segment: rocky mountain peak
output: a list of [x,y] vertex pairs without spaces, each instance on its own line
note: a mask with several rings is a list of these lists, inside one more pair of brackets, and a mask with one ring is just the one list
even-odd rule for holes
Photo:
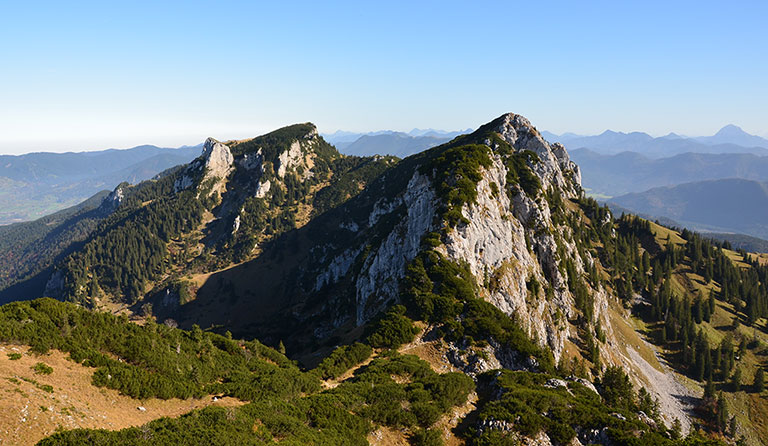
[[100,210],[106,214],[110,214],[116,210],[120,205],[123,201],[125,196],[123,188],[123,184],[116,187],[110,194],[105,197],[100,206]]
[[204,162],[204,166],[206,170],[205,178],[224,178],[230,173],[234,162],[234,158],[228,146],[210,137],[204,142],[202,157]]
[[[208,137],[204,143],[201,156],[189,164],[182,175],[178,177],[174,184],[174,188],[176,192],[187,189],[195,183],[195,178],[199,178],[200,171],[203,172],[202,180],[211,179],[223,180],[227,178],[234,168],[234,156],[228,145],[220,142],[212,137]],[[217,181],[214,190],[221,190],[221,181]]]
[[743,129],[736,125],[732,124],[728,124],[721,128],[714,136],[737,136],[750,135],[743,130]]
[[537,129],[532,125],[528,119],[520,115],[513,113],[506,113],[492,122],[496,123],[496,131],[506,138],[504,139],[512,145],[519,135],[533,134],[536,135],[541,136]]
[[310,123],[306,123],[306,124],[309,128],[307,132],[303,137],[303,139],[309,140],[310,139],[314,139],[318,137],[318,132],[317,128],[314,124]]
[[576,193],[581,188],[581,175],[578,167],[570,158],[564,146],[559,143],[549,144],[527,118],[513,113],[507,113],[491,122],[492,130],[500,136],[502,140],[514,148],[516,152],[529,151],[534,152],[542,162],[536,164],[533,168],[546,188],[555,185],[571,195]]

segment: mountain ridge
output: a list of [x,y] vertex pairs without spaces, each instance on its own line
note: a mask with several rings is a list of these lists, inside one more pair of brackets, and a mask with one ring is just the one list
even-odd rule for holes
[[[219,394],[242,397],[252,402],[229,414],[208,409],[177,420],[159,420],[142,428],[114,433],[75,430],[56,434],[43,444],[72,444],[93,436],[113,442],[145,434],[165,439],[173,431],[187,440],[202,418],[215,417],[204,431],[214,439],[275,439],[346,438],[349,444],[364,444],[367,434],[397,427],[414,444],[454,428],[469,445],[535,440],[544,445],[653,442],[670,446],[684,443],[676,437],[691,432],[686,444],[706,444],[694,427],[700,423],[713,443],[727,427],[718,421],[727,403],[737,415],[741,433],[758,439],[763,427],[741,418],[741,392],[728,390],[737,341],[768,315],[764,265],[744,252],[743,256],[686,231],[678,233],[633,216],[615,216],[582,193],[580,169],[562,144],[550,144],[526,118],[510,113],[441,145],[405,158],[343,156],[308,123],[289,126],[252,139],[222,142],[209,138],[197,159],[138,185],[121,184],[101,204],[109,213],[75,251],[50,264],[46,294],[81,306],[46,299],[0,307],[0,340],[65,350],[95,366],[94,383],[135,395]],[[134,335],[98,338],[102,344],[83,344],[81,330],[93,330],[102,317],[108,326]],[[440,429],[435,423],[469,398],[476,391],[470,417]],[[259,344],[236,339],[254,337],[289,354],[310,371],[301,371]],[[739,368],[750,374],[762,364],[756,348],[744,347]],[[714,379],[727,396],[697,398],[707,379]],[[720,359],[707,378],[704,351]],[[99,309],[124,313],[125,320],[101,315]],[[693,316],[706,297],[708,316]],[[282,421],[298,429],[278,431]],[[742,329],[729,321],[743,316]],[[251,361],[267,356],[272,365]],[[269,391],[284,390],[279,401]],[[295,418],[310,413],[314,420]]]
[[722,153],[750,153],[758,155],[768,155],[768,139],[748,134],[736,126],[727,125],[714,135],[707,137],[688,137],[674,134],[658,137],[654,137],[643,132],[619,132],[607,130],[598,135],[584,135],[568,134],[558,135],[547,132],[547,136],[551,140],[563,143],[572,150],[586,148],[604,154],[611,155],[627,151],[634,151],[653,158],[659,158],[671,156],[688,152],[717,154]]
[[165,169],[188,162],[198,150],[200,146],[174,149],[145,145],[127,149],[109,149],[105,151],[57,153],[41,152],[22,155],[0,155],[0,224],[28,221],[74,205],[105,189],[112,189],[124,181],[137,182],[151,178]]
[[751,180],[768,180],[768,157],[745,153],[739,154],[719,154],[685,153],[663,158],[654,159],[637,152],[624,152],[612,155],[604,155],[588,149],[577,149],[570,151],[571,155],[579,164],[583,172],[584,186],[594,193],[610,196],[617,196],[632,192],[642,192],[654,187],[669,186],[701,180],[732,178],[739,178]]
[[673,186],[654,188],[644,192],[629,194],[613,198],[610,201],[634,211],[650,215],[667,217],[695,229],[702,229],[737,232],[761,238],[768,238],[768,229],[763,222],[768,221],[768,213],[762,211],[768,208],[768,183],[758,181],[734,178],[685,183]]

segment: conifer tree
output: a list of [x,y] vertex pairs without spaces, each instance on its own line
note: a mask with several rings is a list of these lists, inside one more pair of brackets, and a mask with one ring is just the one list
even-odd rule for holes
[[717,402],[717,427],[720,432],[725,432],[728,420],[729,420],[728,413],[725,400],[722,392],[720,392]]
[[708,303],[703,305],[702,317],[703,321],[710,322],[711,320],[711,315],[710,306]]
[[759,393],[763,392],[765,387],[764,380],[764,373],[762,367],[758,367],[754,377],[754,381],[753,386],[755,392]]
[[733,392],[737,392],[741,390],[741,380],[742,378],[741,373],[741,369],[737,367],[734,372],[731,379],[731,385]]
[[675,419],[672,426],[671,433],[671,438],[674,440],[679,440],[682,436],[682,428],[680,420],[676,417]]
[[714,384],[712,375],[710,374],[707,379],[707,382],[704,391],[703,399],[708,400],[714,399],[715,395],[715,386]]

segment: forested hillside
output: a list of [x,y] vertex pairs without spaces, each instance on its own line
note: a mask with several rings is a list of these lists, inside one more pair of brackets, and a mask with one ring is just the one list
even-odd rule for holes
[[102,190],[111,190],[123,182],[136,183],[146,180],[171,167],[189,162],[199,151],[199,147],[184,147],[177,149],[162,148],[154,146],[141,146],[128,149],[120,150],[112,149],[92,152],[66,153],[56,153],[40,152],[14,156],[10,155],[0,155],[0,225],[33,220],[78,204]]
[[[100,220],[108,214],[106,209],[99,209],[108,193],[104,190],[78,205],[55,213],[31,222],[0,226],[0,303],[42,295],[50,270],[43,272],[64,255],[68,254],[94,230]],[[20,281],[25,283],[17,288],[11,286]]]

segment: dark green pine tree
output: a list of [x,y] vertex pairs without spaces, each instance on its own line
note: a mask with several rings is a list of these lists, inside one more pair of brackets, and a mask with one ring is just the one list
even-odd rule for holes
[[711,321],[711,316],[710,305],[707,303],[703,305],[702,318],[704,321],[709,322]]
[[763,392],[765,387],[764,380],[764,373],[762,367],[758,367],[756,372],[754,378],[753,388],[755,392],[759,393]]
[[679,440],[682,436],[682,428],[680,420],[677,418],[675,418],[671,431],[671,436],[673,440]]
[[732,376],[731,379],[731,387],[734,392],[737,392],[741,390],[741,384],[742,376],[741,369],[737,367],[734,371]]
[[720,432],[725,432],[729,418],[725,400],[722,392],[720,392],[717,402],[717,427]]
[[713,270],[713,266],[711,261],[708,261],[704,269],[704,279],[707,284],[709,284],[712,280],[713,274],[714,274]]
[[701,299],[697,297],[694,303],[694,309],[693,313],[695,320],[696,324],[701,324],[704,319],[704,310],[703,308],[704,306]]
[[703,398],[706,400],[713,400],[715,397],[715,387],[712,375],[711,373],[707,378],[706,386],[705,386]]
[[694,372],[694,376],[697,381],[703,381],[705,376],[705,361],[704,350],[700,349],[696,349],[695,353]]
[[719,369],[721,366],[722,352],[722,348],[721,344],[718,344],[715,349],[713,356],[713,369]]

